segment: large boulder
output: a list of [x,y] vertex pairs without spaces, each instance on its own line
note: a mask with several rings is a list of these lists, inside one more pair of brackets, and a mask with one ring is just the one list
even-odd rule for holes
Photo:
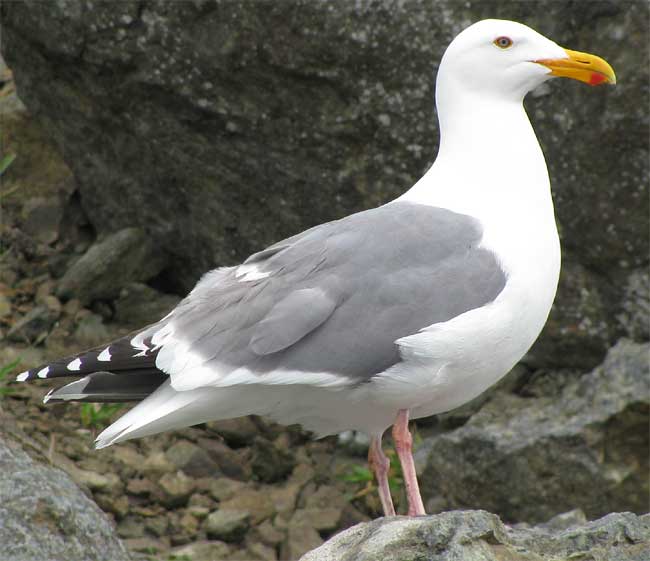
[[300,561],[393,561],[434,559],[438,561],[515,561],[549,561],[561,559],[590,559],[596,561],[640,561],[650,557],[650,515],[638,517],[630,513],[612,514],[596,521],[564,527],[560,520],[545,526],[512,528],[505,526],[496,515],[481,511],[455,511],[433,516],[412,518],[400,517],[383,518],[357,525],[335,536],[324,544],[301,557]]
[[432,508],[483,508],[497,514],[507,521],[539,522],[565,511],[580,507],[591,519],[615,511],[647,512],[650,481],[648,420],[650,416],[650,344],[638,344],[623,340],[610,351],[604,363],[593,371],[572,381],[560,392],[545,388],[554,384],[542,379],[528,388],[527,397],[502,392],[495,394],[489,402],[462,427],[424,442],[422,448],[429,456],[421,472],[422,493],[428,497]]
[[176,3],[127,0],[118,3],[44,2],[34,0],[2,3],[2,50],[14,73],[22,99],[56,141],[78,182],[81,203],[100,239],[130,226],[146,231],[167,254],[158,283],[180,291],[188,289],[206,269],[236,261],[274,241],[312,225],[387,201],[410,186],[433,161],[438,137],[433,101],[434,69],[451,37],[471,22],[496,15],[525,22],[568,47],[596,52],[610,59],[620,77],[619,86],[591,91],[579,83],[553,83],[529,97],[527,107],[548,158],[565,252],[565,265],[559,296],[543,338],[528,359],[531,365],[594,366],[601,360],[608,346],[622,334],[637,336],[622,319],[640,296],[630,288],[630,276],[643,274],[648,262],[647,192],[648,162],[648,51],[637,46],[647,42],[648,3],[552,2],[540,9],[536,3],[507,0],[486,3],[412,2],[219,2],[203,1]]
[[32,459],[23,449],[18,440],[26,438],[13,430],[11,420],[5,415],[0,415],[0,561],[35,561],[54,560],[77,561],[129,561],[130,557],[105,514],[79,488],[64,472],[43,462]]

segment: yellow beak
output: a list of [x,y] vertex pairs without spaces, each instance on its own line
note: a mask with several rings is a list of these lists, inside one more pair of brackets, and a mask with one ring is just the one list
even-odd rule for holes
[[616,77],[613,69],[605,60],[597,56],[591,54],[564,49],[569,58],[565,59],[544,59],[533,61],[550,69],[553,76],[572,78],[586,83],[593,86],[605,83],[616,85]]

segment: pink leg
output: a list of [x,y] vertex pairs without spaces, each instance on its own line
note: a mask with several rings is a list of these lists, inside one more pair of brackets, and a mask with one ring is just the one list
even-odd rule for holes
[[371,469],[374,473],[377,481],[379,494],[385,516],[395,516],[395,511],[390,492],[388,481],[388,475],[390,463],[389,459],[384,455],[381,445],[381,435],[377,436],[372,436],[368,456],[368,461]]
[[426,515],[419,489],[412,453],[412,436],[408,429],[409,413],[408,409],[401,409],[398,413],[392,432],[396,449],[402,468],[403,475],[406,488],[408,503],[408,516]]

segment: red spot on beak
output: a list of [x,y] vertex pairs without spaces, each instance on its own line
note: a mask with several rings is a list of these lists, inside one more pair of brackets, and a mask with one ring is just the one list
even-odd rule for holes
[[593,74],[592,72],[589,82],[589,84],[593,86],[598,85],[602,83],[608,79],[602,74],[594,72]]

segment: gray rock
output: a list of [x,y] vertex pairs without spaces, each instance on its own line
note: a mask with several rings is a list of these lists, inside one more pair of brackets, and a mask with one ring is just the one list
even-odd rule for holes
[[73,264],[60,281],[57,291],[57,296],[62,299],[77,298],[85,305],[96,299],[111,299],[118,296],[122,288],[133,282],[148,280],[160,271],[162,263],[155,250],[152,242],[141,230],[134,228],[126,228],[109,235],[89,248],[87,252]]
[[526,22],[564,46],[596,52],[610,59],[620,77],[618,87],[588,91],[583,84],[557,81],[530,97],[526,104],[548,159],[563,240],[565,271],[551,321],[533,355],[540,365],[593,367],[601,361],[608,347],[627,330],[618,321],[630,272],[647,268],[650,244],[647,223],[648,193],[648,49],[628,47],[647,43],[648,3],[582,2],[522,2],[515,0],[461,3],[416,0],[409,2],[234,2],[141,3],[135,0],[99,5],[89,11],[72,2],[48,3],[35,0],[5,3],[3,13],[2,47],[23,100],[62,148],[78,182],[83,206],[98,235],[105,236],[132,225],[146,230],[166,252],[165,275],[170,286],[187,290],[209,268],[233,263],[268,244],[307,227],[390,199],[411,185],[433,161],[438,135],[432,100],[435,66],[451,38],[470,22],[495,15]]
[[214,538],[228,542],[237,542],[242,540],[250,524],[250,515],[247,511],[223,509],[220,509],[209,514],[204,522],[203,527],[208,537]]
[[166,450],[165,454],[167,458],[177,469],[181,469],[186,474],[191,477],[201,477],[210,476],[214,477],[220,475],[217,464],[211,459],[207,452],[195,444],[186,440],[179,440]]
[[211,459],[215,462],[219,469],[225,476],[237,479],[243,479],[250,468],[240,454],[230,448],[223,442],[214,438],[199,438],[198,441],[199,446],[208,453]]
[[495,515],[482,511],[455,511],[433,516],[410,518],[400,517],[382,518],[355,526],[337,535],[318,548],[301,557],[300,561],[403,561],[409,560],[461,561],[548,561],[562,559],[590,559],[594,561],[642,561],[650,557],[650,515],[638,517],[630,513],[612,514],[596,521],[558,531],[545,528],[507,528]]
[[181,506],[186,504],[195,487],[194,481],[182,471],[174,473],[165,473],[159,480],[159,484],[163,492],[162,501],[166,506],[173,507]]
[[51,244],[57,240],[59,236],[59,226],[63,217],[64,207],[64,202],[62,197],[53,196],[55,197],[35,197],[28,200],[23,207],[23,218],[22,227],[25,233],[34,238],[40,243]]
[[484,508],[498,514],[508,521],[541,521],[566,510],[581,508],[591,518],[613,511],[630,510],[641,514],[647,510],[649,464],[648,423],[650,408],[649,345],[622,341],[611,350],[602,366],[572,382],[560,394],[533,398],[526,398],[499,393],[464,426],[454,431],[434,437],[428,442],[429,460],[421,475],[423,494],[427,497],[444,496],[445,502],[436,501],[437,507],[454,508],[461,507]]
[[7,432],[9,422],[4,416],[0,425],[0,525],[0,561],[35,561],[52,560],[81,561],[129,561],[129,555],[117,537],[107,518],[92,501],[87,498],[65,473],[58,469],[32,459]]

